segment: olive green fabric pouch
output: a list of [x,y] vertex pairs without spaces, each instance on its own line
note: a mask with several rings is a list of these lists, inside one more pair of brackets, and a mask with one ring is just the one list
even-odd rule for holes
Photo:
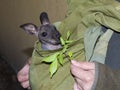
[[[119,8],[120,4],[117,1],[113,0],[67,0],[68,5],[68,9],[67,16],[63,21],[61,21],[60,25],[56,24],[58,25],[57,27],[61,34],[64,39],[66,39],[66,35],[69,30],[72,34],[70,36],[70,40],[72,40],[75,42],[71,43],[71,44],[68,49],[68,52],[71,51],[73,52],[73,58],[74,60],[85,61],[92,61],[87,57],[91,57],[95,54],[94,53],[95,46],[98,40],[103,33],[101,30],[101,26],[104,26],[111,30],[120,32],[120,13]],[[30,66],[30,82],[32,89],[33,90],[72,90],[73,85],[74,81],[70,73],[70,62],[66,56],[64,58],[64,63],[62,67],[60,64],[58,70],[52,78],[50,78],[49,69],[49,64],[46,64],[42,62],[42,59],[47,56],[51,55],[56,52],[58,52],[62,49],[51,51],[42,51],[41,49],[40,42],[38,41],[36,41],[34,48],[34,50],[32,56],[32,62]],[[86,39],[85,39],[88,34],[90,34],[88,38]],[[88,31],[90,31],[90,33],[85,33]],[[91,40],[91,42],[87,41],[85,40]],[[86,42],[88,43],[83,43]],[[93,40],[93,44],[92,42]]]

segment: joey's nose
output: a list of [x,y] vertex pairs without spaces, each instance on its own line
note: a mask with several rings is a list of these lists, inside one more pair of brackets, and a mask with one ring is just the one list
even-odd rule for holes
[[58,34],[55,34],[54,37],[56,41],[56,44],[60,44],[60,36],[62,35]]

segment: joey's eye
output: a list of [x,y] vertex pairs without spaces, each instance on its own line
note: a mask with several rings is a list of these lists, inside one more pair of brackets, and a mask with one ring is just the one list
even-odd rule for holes
[[45,33],[44,31],[42,34],[43,37],[46,37],[47,35],[46,31]]

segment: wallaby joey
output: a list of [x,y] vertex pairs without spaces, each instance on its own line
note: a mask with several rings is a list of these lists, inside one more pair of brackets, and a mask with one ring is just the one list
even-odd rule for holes
[[61,48],[61,46],[60,39],[61,35],[54,25],[51,24],[49,20],[48,16],[46,12],[42,12],[40,15],[40,18],[41,26],[38,26],[38,28],[35,24],[31,23],[26,23],[19,26],[26,31],[28,33],[32,35],[34,35],[32,34],[36,35],[41,43],[41,48],[44,50],[53,50]]

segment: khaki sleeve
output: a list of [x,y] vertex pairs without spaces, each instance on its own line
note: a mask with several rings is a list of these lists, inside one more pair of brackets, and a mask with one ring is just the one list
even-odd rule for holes
[[120,70],[114,70],[107,66],[103,64],[97,63],[95,63],[95,78],[94,83],[91,90],[120,90]]

